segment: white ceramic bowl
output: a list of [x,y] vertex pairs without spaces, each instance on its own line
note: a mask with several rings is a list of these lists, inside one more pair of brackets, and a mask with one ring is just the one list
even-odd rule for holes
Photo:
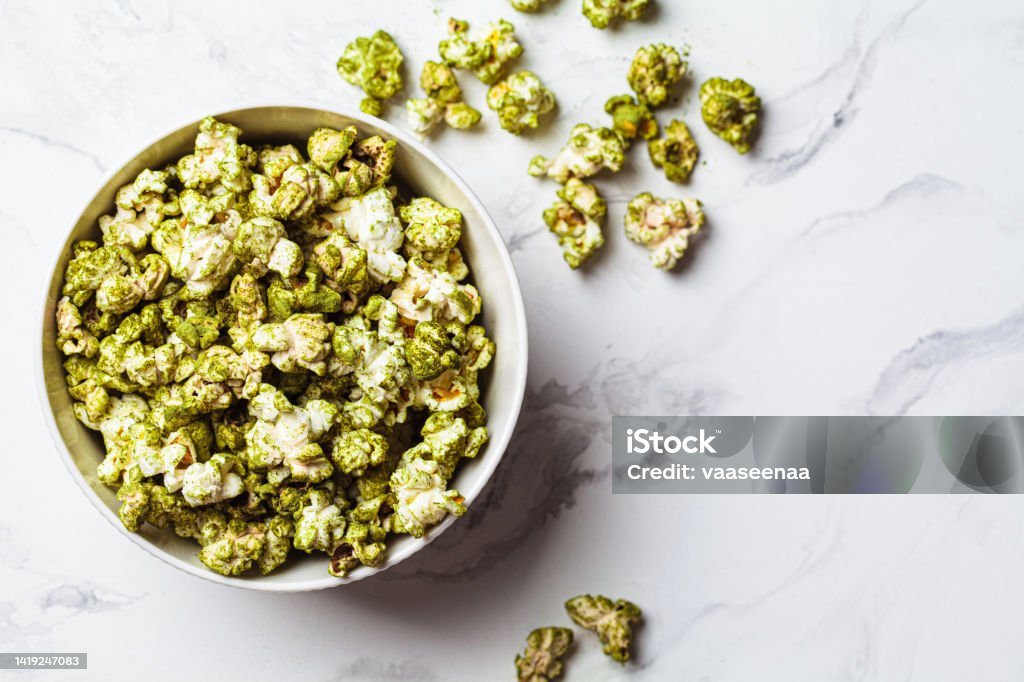
[[[526,319],[516,274],[501,235],[479,200],[449,166],[416,140],[380,120],[351,111],[335,112],[311,107],[271,106],[240,109],[216,114],[217,119],[239,125],[248,144],[295,142],[304,150],[306,138],[319,126],[339,128],[355,124],[363,135],[379,134],[400,143],[394,174],[416,192],[460,210],[465,218],[462,248],[483,301],[483,322],[498,349],[492,366],[482,376],[482,402],[487,410],[490,440],[476,459],[462,462],[452,483],[471,506],[499,463],[515,426],[524,394],[527,368],[527,336]],[[256,590],[281,592],[323,589],[369,577],[406,559],[434,539],[456,520],[450,516],[420,540],[405,536],[390,537],[386,561],[379,568],[357,567],[346,578],[334,578],[327,573],[328,557],[293,551],[287,564],[268,576],[224,577],[209,570],[197,560],[197,543],[177,537],[172,531],[147,526],[139,533],[126,532],[117,515],[116,492],[96,479],[96,467],[105,453],[98,434],[83,427],[74,416],[63,376],[62,358],[56,347],[54,313],[73,241],[99,238],[98,217],[113,211],[114,192],[146,168],[159,168],[191,152],[199,122],[195,120],[160,138],[110,176],[73,224],[56,258],[42,307],[42,340],[36,359],[41,399],[51,434],[71,474],[99,512],[137,546],[187,573],[216,582]]]

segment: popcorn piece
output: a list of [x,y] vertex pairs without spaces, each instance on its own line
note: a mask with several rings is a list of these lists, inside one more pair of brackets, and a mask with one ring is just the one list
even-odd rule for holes
[[561,200],[556,202],[552,207],[544,211],[543,217],[551,232],[555,234],[563,251],[563,257],[569,266],[575,270],[605,244],[601,226],[606,214],[606,205],[594,186],[583,182],[576,178],[570,178],[558,194]]
[[294,372],[304,368],[318,375],[324,375],[327,365],[326,361],[330,348],[331,329],[325,322],[322,314],[294,314],[282,323],[263,324],[255,330],[250,339],[250,344],[254,350],[273,353],[270,359],[274,366],[285,372]]
[[637,20],[642,16],[651,0],[583,0],[582,12],[589,20],[592,26],[599,29],[604,29],[608,27],[614,18],[619,17],[623,19],[632,21]]
[[342,433],[334,439],[331,458],[340,471],[346,474],[362,476],[368,467],[380,465],[386,460],[388,453],[388,444],[386,438],[367,429],[357,429]]
[[497,112],[502,129],[517,135],[521,134],[527,128],[534,129],[539,126],[539,117],[554,109],[556,102],[554,94],[548,90],[534,73],[529,71],[523,71],[512,74],[504,80],[492,85],[488,91],[487,98],[488,107]]
[[597,633],[603,645],[603,652],[614,660],[623,663],[629,660],[633,634],[631,625],[640,621],[642,616],[641,610],[633,603],[620,599],[613,602],[605,596],[580,595],[567,601],[565,607],[570,617],[577,625]]
[[370,288],[367,251],[357,245],[341,230],[331,234],[315,246],[313,250],[315,262],[334,285],[341,291],[360,296]]
[[396,251],[402,246],[403,230],[394,210],[390,195],[386,189],[378,188],[359,197],[342,199],[334,206],[349,238],[366,251],[369,273],[377,282],[400,281],[406,266],[405,259]]
[[238,260],[244,263],[258,276],[264,275],[268,270],[279,273],[283,277],[291,277],[297,275],[303,266],[303,258],[301,248],[295,243],[287,239],[284,226],[275,219],[264,217],[258,217],[242,223],[233,244],[233,253]]
[[448,23],[449,37],[440,43],[439,52],[442,59],[450,66],[473,71],[484,84],[491,85],[499,80],[507,65],[522,54],[524,48],[516,41],[514,25],[504,20],[499,20],[488,25],[485,37],[478,41],[469,41],[468,36],[469,26],[467,22],[451,18]]
[[409,113],[410,124],[419,135],[426,135],[439,123],[443,120],[451,127],[458,129],[467,129],[476,125],[481,117],[481,113],[462,100],[462,92],[450,67],[444,63],[426,61],[419,81],[426,94],[425,98],[407,100],[406,107]]
[[352,125],[341,131],[324,127],[316,129],[309,139],[307,149],[311,162],[325,172],[333,175],[338,166],[349,154],[350,150],[358,135],[357,129]]
[[679,120],[673,120],[665,130],[665,137],[649,140],[648,145],[649,154],[653,164],[657,167],[663,168],[667,179],[677,183],[683,183],[688,180],[695,166],[699,156],[699,149],[686,124]]
[[236,263],[232,250],[232,240],[223,233],[218,225],[187,223],[182,225],[175,221],[166,221],[153,236],[153,248],[167,260],[172,275],[183,282],[191,297],[205,298],[224,284]]
[[340,75],[351,84],[363,89],[367,96],[360,104],[360,109],[369,115],[380,116],[383,103],[402,89],[403,83],[400,70],[404,58],[400,49],[391,36],[386,31],[378,30],[371,38],[359,37],[347,45],[342,56],[338,61],[337,68]]
[[269,178],[255,174],[252,179],[253,189],[250,199],[252,210],[259,216],[281,220],[299,221],[309,217],[315,208],[327,205],[337,199],[341,192],[341,188],[333,178],[314,164],[299,164],[290,166],[282,172],[279,185],[275,187]]
[[448,331],[438,323],[423,321],[416,325],[414,337],[405,343],[405,356],[415,378],[419,380],[429,380],[434,379],[447,369],[458,369],[460,364],[459,354],[452,346]]
[[235,497],[243,491],[242,478],[238,475],[242,470],[238,462],[232,457],[217,453],[205,462],[195,462],[185,470],[182,488],[183,497],[188,504],[194,507],[211,504]]
[[414,407],[425,407],[433,411],[451,412],[472,410],[479,396],[479,389],[477,381],[478,373],[489,365],[495,352],[495,344],[487,338],[482,327],[474,325],[467,328],[464,335],[452,338],[453,345],[461,352],[459,370],[451,369],[445,370],[437,378],[424,382],[417,382],[414,399]]
[[134,182],[119,189],[115,198],[116,214],[104,216],[99,219],[99,225],[103,233],[103,243],[107,246],[124,246],[136,252],[146,248],[150,234],[167,217],[178,215],[180,211],[176,192],[168,188],[169,171],[154,171],[146,169],[137,176]]
[[656,267],[667,270],[672,269],[687,250],[690,237],[699,231],[704,222],[704,217],[701,202],[695,199],[667,200],[658,199],[646,192],[638,195],[628,203],[625,219],[625,226],[627,237],[634,242],[645,245],[651,252],[651,259]]
[[395,530],[418,538],[423,536],[427,528],[437,524],[449,513],[460,516],[466,511],[462,497],[456,490],[447,490],[445,481],[438,473],[439,463],[417,457],[399,467],[391,477],[391,487],[396,496],[397,502],[395,509]]
[[264,384],[249,404],[249,413],[257,420],[245,436],[246,444],[246,456],[250,467],[262,470],[274,469],[282,466],[293,481],[317,483],[326,479],[333,473],[333,468],[317,441],[323,439],[338,419],[338,409],[332,402],[321,400],[311,400],[301,407],[291,404],[283,393],[272,386]]
[[460,284],[453,275],[435,268],[420,258],[414,257],[409,261],[405,275],[391,294],[390,301],[396,305],[401,315],[409,320],[446,322],[454,320],[467,325],[481,310],[479,293],[471,284]]
[[347,526],[343,543],[332,554],[329,571],[333,576],[344,576],[357,565],[376,566],[383,561],[386,549],[384,542],[388,532],[381,517],[386,504],[384,495],[366,499],[346,514]]
[[686,73],[688,64],[674,47],[663,44],[653,44],[639,48],[632,62],[627,77],[630,87],[635,91],[640,102],[650,107],[656,107],[664,103],[675,84],[679,82]]
[[98,353],[99,345],[97,338],[84,327],[81,313],[78,307],[73,304],[68,296],[64,296],[58,301],[56,309],[57,337],[57,347],[66,355],[81,354],[88,358],[94,357]]
[[326,489],[314,488],[309,491],[306,502],[296,514],[296,521],[294,543],[296,548],[309,552],[317,550],[332,554],[343,541],[347,523],[342,508]]
[[285,170],[293,166],[302,164],[304,160],[300,151],[292,144],[275,147],[267,147],[260,151],[258,155],[257,171],[274,183],[279,183]]
[[605,111],[613,117],[612,128],[624,140],[627,145],[638,137],[649,140],[658,134],[658,124],[650,110],[646,105],[639,103],[628,94],[609,98],[605,105]]
[[761,110],[761,100],[755,93],[755,88],[741,79],[730,81],[720,78],[711,78],[703,83],[700,89],[701,111],[703,120],[711,131],[727,142],[740,154],[747,154],[750,149],[750,137],[758,122]]
[[224,576],[237,576],[248,570],[261,559],[267,549],[267,526],[262,523],[251,523],[238,519],[232,519],[226,527],[205,543],[199,554],[199,558],[207,567]]
[[450,478],[459,462],[462,458],[470,459],[475,458],[489,437],[487,429],[483,427],[470,429],[465,420],[449,412],[437,412],[428,417],[421,430],[422,442],[409,450],[402,456],[407,461],[419,456],[437,462],[439,474],[446,479]]
[[527,646],[522,654],[516,656],[515,664],[519,682],[548,682],[562,676],[563,667],[562,657],[566,654],[573,642],[574,637],[571,629],[560,627],[546,627],[533,630],[527,637]]
[[206,117],[200,124],[200,131],[196,139],[194,153],[179,160],[176,169],[177,178],[188,188],[195,189],[219,183],[232,192],[248,190],[250,170],[257,160],[254,150],[238,141],[241,130],[234,125],[220,122],[211,117]]
[[622,138],[610,128],[593,128],[584,122],[573,127],[567,145],[551,160],[538,155],[530,161],[529,173],[534,176],[546,176],[563,185],[572,177],[587,178],[606,168],[614,173],[621,170],[625,157],[625,145]]
[[459,210],[446,207],[429,197],[417,197],[399,209],[399,217],[405,225],[403,251],[408,258],[419,256],[429,261],[446,254],[456,246],[461,236],[462,215]]

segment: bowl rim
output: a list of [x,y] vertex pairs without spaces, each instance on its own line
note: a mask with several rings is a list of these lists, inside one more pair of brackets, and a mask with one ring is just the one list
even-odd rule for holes
[[[78,468],[58,427],[48,393],[43,365],[51,286],[73,232],[88,206],[88,201],[72,219],[51,259],[39,304],[37,321],[43,336],[33,353],[37,392],[48,432],[65,466],[82,493],[110,524],[146,553],[190,575],[215,583],[248,590],[277,593],[307,592],[341,586],[375,576],[411,557],[435,540],[459,518],[449,514],[441,523],[372,570],[338,578],[325,573],[323,577],[283,583],[252,578],[225,576],[184,561],[159,547],[141,534],[128,531],[117,516],[94,492]],[[520,416],[525,395],[528,366],[528,334],[527,319],[518,275],[506,243],[491,215],[463,178],[446,162],[414,136],[388,122],[347,107],[327,106],[321,103],[300,101],[287,104],[245,103],[208,115],[229,120],[232,115],[262,109],[304,109],[343,116],[377,128],[402,145],[412,147],[451,181],[482,218],[481,223],[498,247],[498,255],[507,273],[515,321],[516,348],[501,351],[515,353],[513,394],[508,428],[505,432],[491,435],[488,448],[497,452],[481,470],[475,486],[463,494],[468,508],[487,485],[504,456]],[[105,173],[88,197],[95,198],[114,177],[140,153],[185,127],[198,125],[202,117],[172,127],[150,140]]]

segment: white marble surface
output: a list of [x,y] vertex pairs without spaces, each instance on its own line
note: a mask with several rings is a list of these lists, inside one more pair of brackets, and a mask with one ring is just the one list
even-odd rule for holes
[[[89,651],[89,673],[21,673],[16,679],[154,679],[459,680],[510,680],[512,656],[531,627],[564,621],[560,602],[581,590],[631,597],[648,612],[636,662],[623,671],[604,660],[588,637],[570,664],[568,680],[1018,680],[1022,656],[1014,614],[1024,607],[1024,500],[975,497],[856,498],[614,497],[610,494],[610,415],[624,413],[1021,413],[1024,408],[1024,238],[1020,162],[1024,146],[1024,13],[1017,2],[790,0],[784,3],[659,1],[655,19],[603,33],[589,28],[573,0],[552,0],[544,15],[518,16],[501,0],[378,0],[374,2],[30,2],[0,1],[0,312],[5,323],[0,349],[8,364],[0,403],[5,439],[0,492],[0,650]],[[530,390],[519,433],[487,494],[457,526],[410,562],[372,580],[317,594],[263,595],[219,587],[177,572],[130,546],[84,500],[58,460],[39,415],[30,360],[37,329],[37,294],[64,231],[103,176],[153,137],[187,120],[243,103],[312,100],[328,107],[355,104],[358,94],[336,75],[333,63],[349,38],[383,26],[397,37],[414,69],[432,55],[449,12],[478,23],[502,15],[515,21],[527,50],[522,65],[535,69],[560,97],[560,115],[537,135],[513,139],[489,115],[478,133],[445,132],[429,143],[464,175],[489,208],[511,246],[527,299],[532,343]],[[634,49],[652,40],[691,44],[693,78],[742,75],[757,85],[767,110],[757,152],[741,159],[700,126],[691,79],[680,104],[660,113],[689,120],[705,153],[690,189],[681,190],[658,176],[638,147],[626,172],[599,180],[611,204],[607,247],[592,269],[571,273],[538,218],[555,188],[525,175],[528,157],[555,149],[575,121],[603,121],[604,98],[626,91],[624,75]],[[679,273],[658,273],[620,230],[624,203],[644,188],[658,193],[691,192],[706,202],[711,229]],[[470,98],[480,106],[484,89],[463,76]]]

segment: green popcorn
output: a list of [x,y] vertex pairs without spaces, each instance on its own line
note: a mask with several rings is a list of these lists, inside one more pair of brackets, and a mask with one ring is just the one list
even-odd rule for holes
[[278,273],[283,277],[293,277],[301,271],[303,264],[303,257],[301,249],[298,245],[287,238],[284,226],[275,219],[263,217],[257,217],[242,223],[233,244],[233,251],[236,258],[247,265],[258,277],[270,270]]
[[380,283],[400,280],[406,268],[406,260],[396,251],[401,247],[404,234],[401,223],[396,215],[390,194],[387,189],[380,187],[358,197],[344,198],[334,205],[338,208],[337,216],[350,239],[366,252],[368,271],[373,280]]
[[434,379],[447,369],[459,369],[460,359],[458,352],[452,347],[448,333],[442,325],[432,322],[426,321],[417,323],[415,330],[414,337],[406,342],[405,349],[405,356],[415,378],[419,380],[427,380]]
[[[104,247],[82,250],[72,258],[65,271],[65,280],[62,290],[63,296],[68,296],[71,302],[77,306],[83,306],[107,280],[118,278],[132,281],[138,276],[139,264],[133,253],[125,247]],[[102,308],[101,312],[113,312]]]
[[268,307],[272,321],[283,321],[298,311],[306,311],[312,313],[333,313],[343,310],[350,312],[352,308],[346,306],[346,300],[332,288],[333,284],[325,280],[324,273],[315,262],[307,265],[302,277],[285,280],[278,278],[272,279],[267,291]]
[[547,89],[536,75],[528,70],[514,73],[504,80],[492,85],[488,91],[487,98],[488,107],[497,112],[501,128],[518,136],[527,128],[534,129],[539,126],[539,117],[553,110],[556,104],[554,93]]
[[397,148],[397,143],[393,140],[384,140],[379,134],[364,139],[358,142],[353,149],[352,155],[354,160],[360,162],[371,170],[371,187],[381,187],[390,181]]
[[711,131],[727,142],[740,154],[747,154],[750,149],[750,138],[759,121],[761,109],[761,100],[755,93],[755,88],[741,79],[730,81],[720,78],[711,78],[703,83],[700,88],[701,111],[703,120]]
[[383,101],[389,99],[402,89],[403,83],[401,73],[401,68],[404,58],[400,49],[391,36],[383,30],[378,30],[371,38],[359,37],[347,45],[342,56],[338,61],[337,68],[340,75],[351,84],[361,88],[368,96],[360,103],[360,108],[369,115],[380,116]]
[[444,120],[449,127],[460,130],[468,129],[476,126],[481,121],[481,112],[465,102],[456,102],[446,106],[444,113]]
[[211,117],[206,117],[200,124],[200,130],[196,138],[194,153],[179,160],[176,167],[176,176],[184,186],[191,189],[196,189],[219,183],[226,189],[232,192],[246,191],[249,187],[249,178],[252,167],[257,163],[257,156],[253,149],[237,140],[242,131],[236,126],[218,121]]
[[480,313],[481,305],[479,293],[473,285],[459,283],[455,277],[447,272],[434,267],[419,257],[414,257],[409,262],[404,276],[391,294],[390,301],[396,305],[401,315],[409,320],[446,322],[457,321],[463,324],[468,324]]
[[[239,141],[240,130],[221,121],[205,120],[192,153],[167,170],[146,170],[117,192],[116,211],[102,220],[103,245],[91,241],[73,243],[54,325],[75,418],[101,434],[107,454],[97,468],[98,479],[120,490],[121,516],[131,530],[147,523],[196,540],[210,569],[233,576],[255,568],[266,574],[285,562],[292,546],[329,554],[328,571],[340,576],[358,565],[379,566],[392,529],[421,535],[436,517],[463,510],[459,495],[444,483],[462,458],[473,457],[488,437],[477,377],[495,352],[481,327],[466,326],[480,312],[479,292],[465,282],[470,272],[458,247],[462,214],[424,196],[395,207],[396,188],[389,186],[397,144],[376,135],[357,142],[358,131],[318,129],[305,144],[261,147],[259,154]],[[435,64],[422,83],[450,121],[480,114],[464,103],[448,65]],[[394,478],[405,500],[402,522],[394,510],[400,495],[391,489]],[[401,424],[428,416],[418,434]],[[339,484],[358,503],[350,510]]]
[[322,170],[317,165],[304,163],[290,166],[282,173],[279,185],[275,187],[271,180],[258,174],[252,177],[253,190],[250,196],[251,209],[259,216],[281,220],[299,221],[309,217],[316,208],[327,205],[337,199],[341,193],[341,189],[333,177]]
[[181,498],[171,492],[164,486],[153,484],[150,489],[150,495],[149,508],[145,518],[147,522],[161,529],[171,526],[175,517],[179,514],[182,507]]
[[699,149],[686,124],[679,120],[673,120],[665,130],[665,137],[648,141],[648,151],[653,164],[657,167],[663,168],[667,179],[677,183],[683,183],[688,180],[695,166],[699,156]]
[[298,148],[291,144],[275,147],[266,147],[258,153],[257,172],[275,183],[279,183],[285,170],[293,166],[302,164],[304,160]]
[[322,440],[338,420],[338,409],[333,403],[323,400],[311,400],[301,407],[293,405],[282,392],[270,385],[264,383],[249,403],[249,413],[257,420],[245,435],[246,445],[245,455],[250,467],[259,470],[268,470],[283,466],[293,481],[317,483],[326,479],[334,472],[318,441]]
[[650,193],[646,192],[638,195],[628,203],[625,219],[625,228],[628,239],[645,246],[651,251],[650,257],[655,267],[666,270],[672,269],[687,250],[690,237],[696,234],[704,223],[704,215],[701,202],[695,199],[665,200],[656,198]]
[[630,86],[636,93],[640,102],[651,107],[656,107],[664,103],[673,87],[678,83],[687,72],[688,64],[674,47],[663,44],[654,44],[639,48],[631,64],[627,77]]
[[650,0],[583,0],[582,12],[588,19],[593,27],[600,29],[606,29],[616,17],[632,21],[638,20],[646,10]]
[[295,516],[296,520],[294,542],[296,548],[307,552],[320,551],[332,554],[343,541],[347,523],[342,508],[327,489],[313,488],[308,491],[307,499]]
[[196,539],[200,546],[206,546],[217,540],[228,528],[230,518],[222,511],[213,508],[197,509],[180,504],[171,516],[175,533],[181,537],[186,537]]
[[64,296],[58,302],[56,310],[57,338],[57,347],[67,356],[80,354],[88,358],[95,357],[99,350],[99,340],[83,326],[83,319],[79,307],[74,305],[68,296]]
[[118,210],[112,215],[102,216],[99,220],[99,225],[103,234],[103,243],[107,246],[123,246],[137,252],[145,248],[151,233],[166,218],[181,214],[176,192],[168,187],[169,172],[146,170],[141,172],[132,184],[124,186],[118,190],[115,201]]
[[104,441],[106,456],[97,469],[98,478],[103,482],[112,485],[118,481],[131,464],[131,444],[128,433],[133,425],[144,420],[148,411],[148,407],[144,399],[136,395],[128,394],[121,397],[110,397],[106,414],[98,421],[91,421],[83,410],[75,409],[76,415],[85,425],[100,431]]
[[420,82],[421,87],[429,98],[444,104],[454,103],[462,100],[462,91],[452,70],[447,63],[429,61],[425,63],[421,73]]
[[597,633],[604,646],[602,651],[614,660],[623,663],[629,660],[633,634],[631,625],[640,621],[642,616],[641,610],[633,603],[620,599],[614,602],[603,596],[580,595],[567,601],[565,607],[570,617],[577,625]]
[[469,25],[467,21],[451,18],[447,22],[448,38],[442,40],[439,45],[439,54],[446,64],[456,68],[472,70],[482,65],[491,55],[493,48],[489,43],[482,41],[470,41],[468,35]]
[[227,308],[233,316],[233,326],[243,329],[248,329],[258,324],[267,318],[268,312],[266,301],[266,293],[257,278],[250,272],[242,272],[234,278],[230,287],[227,302]]
[[239,462],[229,455],[217,454],[205,462],[195,462],[185,470],[182,488],[183,497],[188,504],[194,507],[212,504],[238,496],[244,489],[240,474],[243,470]]
[[397,345],[403,343],[407,338],[407,328],[399,322],[399,312],[397,307],[382,295],[375,294],[368,299],[366,304],[360,311],[367,321],[376,322],[376,330],[379,338],[389,343]]
[[265,524],[247,522],[234,518],[228,523],[226,528],[203,547],[199,554],[199,559],[208,567],[221,575],[230,576],[238,576],[253,567],[261,558],[267,548],[267,529]]
[[546,0],[510,0],[513,7],[517,11],[530,13],[538,11]]
[[658,134],[658,124],[650,110],[646,105],[637,102],[632,96],[626,95],[611,97],[605,104],[605,111],[613,117],[612,128],[624,141],[627,145],[638,137],[649,140]]
[[188,296],[194,298],[205,298],[225,284],[237,264],[232,251],[232,240],[216,225],[188,223],[184,228],[176,223],[172,225],[165,223],[153,237],[153,248],[165,258],[170,265],[171,275],[184,283]]
[[426,136],[442,119],[451,127],[458,129],[467,129],[476,125],[479,121],[481,116],[479,111],[462,101],[462,92],[450,67],[444,63],[426,61],[421,75],[420,84],[426,94],[425,98],[411,99],[406,102],[410,123],[416,133]]
[[286,561],[292,545],[292,538],[294,534],[295,526],[291,519],[281,516],[274,516],[266,523],[266,543],[262,553],[257,561],[257,566],[261,574],[266,575],[274,570]]
[[380,465],[386,461],[388,453],[388,444],[386,438],[368,429],[358,429],[345,432],[334,439],[331,458],[341,472],[356,476],[362,476],[368,467]]
[[524,48],[516,41],[514,25],[504,20],[499,20],[488,25],[486,35],[478,41],[468,40],[468,22],[450,18],[448,25],[449,37],[440,43],[439,52],[442,59],[450,66],[473,71],[483,84],[492,85],[499,80],[507,65],[522,54]]
[[489,365],[495,353],[495,344],[486,337],[483,327],[475,325],[467,327],[465,335],[453,336],[452,343],[460,353],[460,367],[457,372],[451,369],[445,371],[435,379],[417,383],[414,398],[414,407],[424,407],[434,412],[458,412],[472,409],[479,397],[478,373]]
[[197,314],[187,318],[176,325],[174,329],[174,334],[177,340],[192,350],[206,350],[216,343],[220,336],[220,323],[216,317]]
[[313,257],[315,262],[326,276],[339,290],[358,296],[364,294],[370,287],[367,252],[358,246],[341,231],[330,234],[313,248]]
[[537,155],[530,161],[529,174],[537,177],[546,176],[563,185],[571,178],[588,178],[605,169],[615,172],[621,171],[625,158],[625,142],[613,129],[603,127],[594,128],[584,122],[576,125],[572,130],[567,143],[552,160]]
[[[378,335],[372,335],[363,351],[359,366],[354,370],[354,377],[364,400],[374,404],[398,403],[411,376],[402,348],[382,341]],[[371,426],[374,424],[359,424],[363,426]]]
[[552,207],[544,211],[543,217],[551,232],[555,234],[563,251],[563,256],[568,265],[574,269],[578,268],[600,248],[605,244],[601,226],[606,214],[606,205],[594,186],[583,182],[576,178],[571,178],[557,194],[562,199],[556,202]]
[[383,561],[386,551],[385,539],[388,533],[381,519],[382,513],[387,508],[384,494],[373,498],[365,500],[346,513],[347,526],[343,543],[332,554],[329,571],[332,575],[343,577],[357,565],[376,566]]
[[405,461],[391,476],[391,487],[396,497],[394,529],[398,532],[405,533],[417,538],[422,537],[428,528],[442,521],[448,513],[460,516],[467,510],[463,504],[464,498],[455,490],[447,490],[445,480],[439,473],[439,463],[417,457],[409,461]]
[[304,369],[321,376],[325,373],[330,347],[331,330],[321,314],[294,314],[281,323],[267,323],[256,328],[250,338],[250,343],[253,350],[272,354],[270,360],[275,367],[286,372],[294,372]]
[[151,491],[153,484],[148,482],[124,482],[117,491],[117,498],[121,505],[118,511],[118,515],[126,529],[133,532],[138,532],[146,521],[151,505]]
[[415,98],[407,100],[405,105],[408,113],[409,124],[418,135],[428,135],[444,117],[445,105],[436,100],[428,98]]
[[487,429],[483,427],[470,429],[465,420],[449,412],[437,412],[428,417],[421,430],[422,443],[408,452],[428,452],[431,460],[438,462],[440,475],[446,479],[450,478],[460,459],[474,459],[489,437]]
[[522,654],[516,656],[515,665],[519,682],[548,682],[562,676],[563,668],[562,657],[567,653],[573,642],[574,637],[571,629],[560,627],[546,627],[533,630],[527,637],[527,646]]
[[325,172],[332,175],[340,164],[349,154],[350,150],[358,135],[357,129],[353,125],[341,130],[323,127],[316,129],[308,141],[307,149],[311,162]]
[[428,197],[419,197],[413,199],[407,204],[399,208],[398,214],[405,226],[403,251],[409,257],[419,256],[428,260],[434,259],[454,248],[461,237],[462,214],[458,209],[449,208]]

